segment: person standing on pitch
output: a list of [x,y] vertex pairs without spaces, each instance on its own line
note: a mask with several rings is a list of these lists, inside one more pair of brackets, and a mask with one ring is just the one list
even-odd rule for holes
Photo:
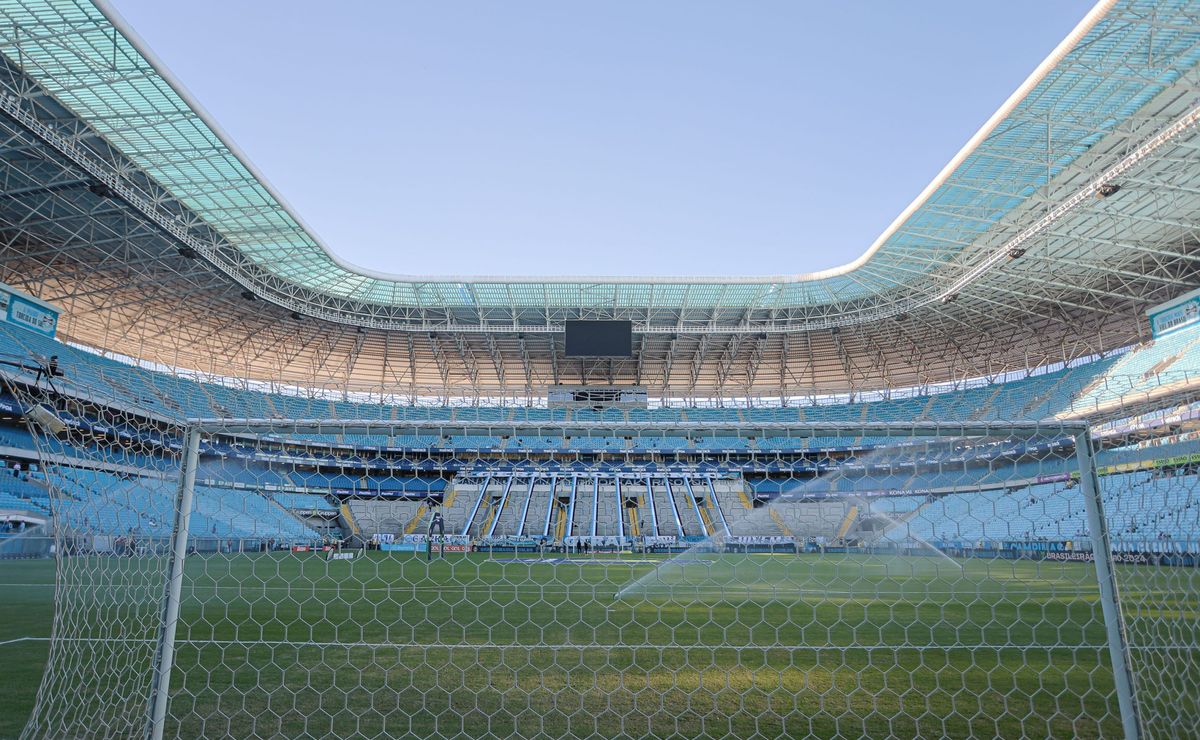
[[435,508],[428,527],[427,540],[427,560],[431,560],[432,556],[432,540],[435,528],[438,530],[439,540],[439,556],[444,558],[444,521],[440,509]]

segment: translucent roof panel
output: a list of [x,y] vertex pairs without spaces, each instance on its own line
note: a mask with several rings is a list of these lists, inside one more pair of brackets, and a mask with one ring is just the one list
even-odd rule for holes
[[[462,278],[388,276],[355,268],[334,257],[227,140],[125,29],[111,11],[86,0],[11,0],[5,4],[4,54],[132,163],[169,192],[263,272],[321,294],[369,304],[427,307],[558,307],[673,308],[735,307],[772,309],[845,303],[928,281],[923,279],[1023,205],[1028,198],[1200,61],[1193,3],[1186,0],[1123,0],[1097,20],[1025,93],[927,196],[876,245],[869,259],[841,270],[729,281],[683,278],[621,280]],[[332,62],[347,67],[347,79],[353,79],[353,59]]]

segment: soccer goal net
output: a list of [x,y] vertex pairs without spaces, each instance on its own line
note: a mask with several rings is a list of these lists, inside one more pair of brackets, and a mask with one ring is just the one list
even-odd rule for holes
[[14,385],[38,460],[8,474],[47,500],[44,528],[58,566],[49,657],[26,737],[775,736],[1165,736],[1200,724],[1200,460],[1193,440],[1147,446],[1126,435],[1069,422],[963,424],[812,422],[799,413],[766,424],[679,419],[669,422],[472,409],[377,409],[374,419],[191,419],[123,406],[129,397]]

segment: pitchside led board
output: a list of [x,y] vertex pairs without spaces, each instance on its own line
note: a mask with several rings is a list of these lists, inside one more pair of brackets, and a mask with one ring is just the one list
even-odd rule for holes
[[50,304],[16,290],[4,283],[0,283],[0,320],[38,333],[48,337],[55,337],[58,318],[60,310]]
[[1151,327],[1153,338],[1158,338],[1189,326],[1200,326],[1200,289],[1196,289],[1147,311]]
[[565,322],[565,353],[567,357],[624,358],[632,358],[632,321],[602,321],[570,320]]

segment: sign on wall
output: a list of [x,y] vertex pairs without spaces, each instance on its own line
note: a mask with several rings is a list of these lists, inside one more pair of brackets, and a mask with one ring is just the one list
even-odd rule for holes
[[1173,332],[1191,326],[1200,325],[1200,289],[1185,294],[1173,300],[1151,309],[1147,312],[1150,320],[1152,335],[1155,339]]
[[49,337],[54,337],[60,310],[50,304],[23,293],[5,284],[0,283],[0,320],[28,329]]

